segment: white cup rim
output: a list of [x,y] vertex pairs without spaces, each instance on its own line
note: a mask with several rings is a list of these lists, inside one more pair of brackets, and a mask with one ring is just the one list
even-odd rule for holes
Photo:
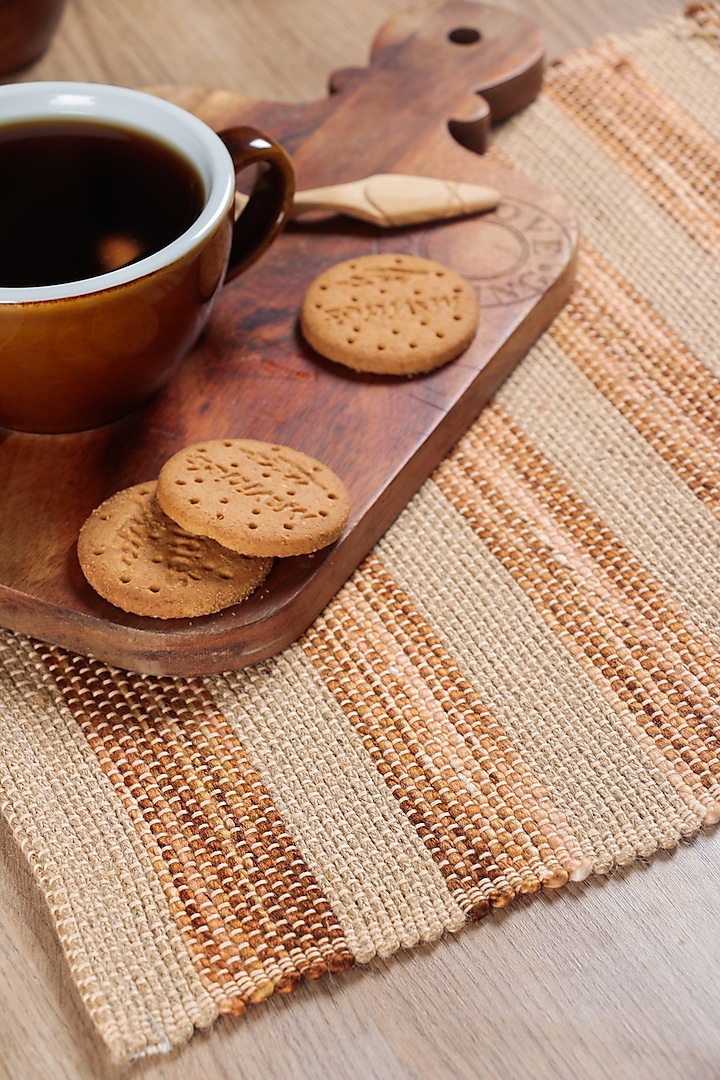
[[188,229],[161,249],[124,267],[93,277],[54,285],[19,287],[0,286],[0,303],[38,302],[86,295],[129,283],[169,265],[192,250],[213,232],[232,204],[235,192],[234,166],[229,152],[220,138],[209,126],[186,110],[166,100],[144,92],[110,84],[58,81],[4,84],[0,88],[0,125],[36,118],[55,118],[95,119],[152,135],[184,153],[193,163],[204,183],[206,196],[203,209]]

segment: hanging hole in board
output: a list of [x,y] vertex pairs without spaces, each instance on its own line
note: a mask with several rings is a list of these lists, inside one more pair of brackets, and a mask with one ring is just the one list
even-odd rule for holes
[[448,33],[448,38],[452,43],[462,45],[468,45],[475,44],[481,40],[482,36],[477,29],[469,27],[458,27]]

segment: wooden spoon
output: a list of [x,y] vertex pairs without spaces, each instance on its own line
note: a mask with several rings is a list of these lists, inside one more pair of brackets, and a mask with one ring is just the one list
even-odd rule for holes
[[[478,185],[447,180],[400,174],[376,174],[356,181],[296,192],[291,213],[292,218],[314,211],[320,211],[340,213],[387,228],[467,215],[496,208],[500,200],[500,193],[495,189]],[[237,195],[237,208],[238,214],[247,201],[247,196]]]

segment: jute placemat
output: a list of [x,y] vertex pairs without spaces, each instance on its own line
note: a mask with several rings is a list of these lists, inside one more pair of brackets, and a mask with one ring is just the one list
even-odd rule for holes
[[6,632],[0,634],[0,804],[45,894],[80,994],[113,1058],[123,1060],[177,1046],[221,1013],[238,1013],[276,991],[439,936],[522,894],[598,874],[674,845],[720,817],[719,752],[720,512],[720,203],[720,5],[695,5],[692,12],[627,38],[607,40],[550,68],[540,100],[496,134],[491,153],[562,192],[577,207],[583,236],[578,288],[557,320],[311,630],[285,653],[248,671],[195,680],[142,678]]

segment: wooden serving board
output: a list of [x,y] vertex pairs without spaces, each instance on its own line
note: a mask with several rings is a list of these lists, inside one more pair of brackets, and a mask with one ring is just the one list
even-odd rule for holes
[[[463,1],[396,16],[377,34],[369,67],[334,74],[328,99],[306,104],[263,103],[228,93],[184,88],[153,88],[195,112],[216,128],[250,122],[284,143],[294,159],[299,189],[338,183],[381,172],[409,173],[489,185],[503,193],[500,205],[491,214],[390,231],[337,216],[291,224],[257,265],[222,291],[205,334],[167,391],[144,409],[103,429],[59,437],[0,432],[0,624],[122,667],[152,674],[200,675],[240,667],[272,655],[295,640],[326,605],[562,306],[572,286],[577,242],[573,212],[555,192],[482,158],[490,125],[527,104],[541,88],[543,40],[533,24],[502,11]],[[321,459],[341,476],[349,488],[353,509],[345,535],[318,555],[278,560],[264,587],[245,603],[204,619],[162,621],[128,615],[104,601],[84,582],[74,547],[81,524],[94,507],[119,488],[155,478],[167,457],[188,443],[214,437],[244,437],[283,442]],[[460,359],[429,375],[410,380],[356,374],[318,358],[303,342],[296,323],[303,290],[320,271],[340,260],[378,251],[417,253],[450,265],[475,284],[482,309],[477,339]]]

